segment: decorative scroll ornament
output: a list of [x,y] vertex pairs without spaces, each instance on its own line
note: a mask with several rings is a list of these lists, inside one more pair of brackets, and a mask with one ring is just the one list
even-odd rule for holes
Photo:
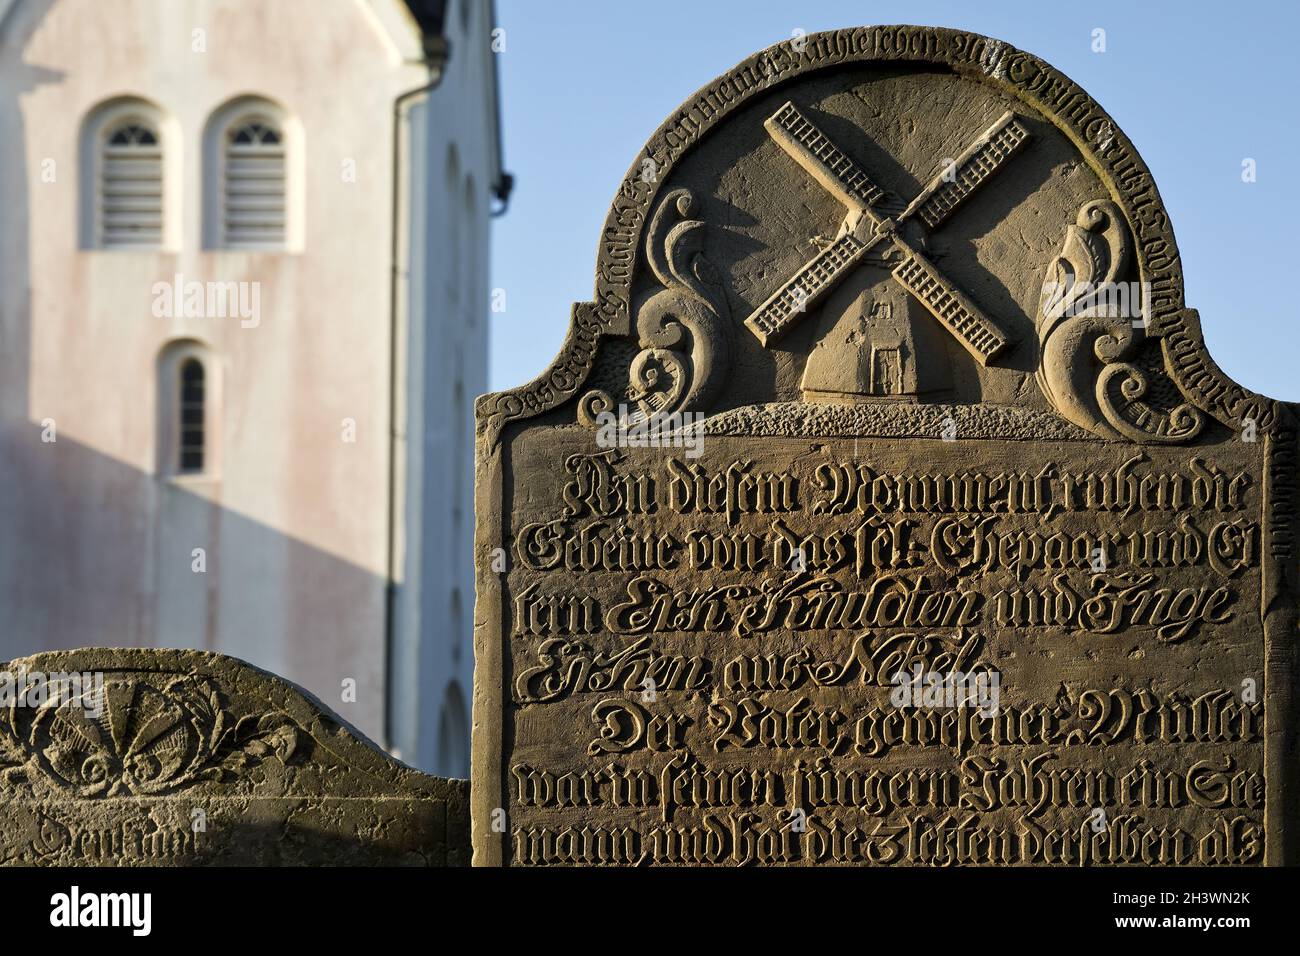
[[151,796],[183,790],[202,781],[238,780],[266,760],[289,761],[299,744],[302,731],[288,715],[275,711],[235,717],[213,680],[195,676],[176,677],[156,686],[149,677],[113,675],[90,697],[69,700],[60,696],[36,708],[13,706],[0,713],[0,778],[6,786],[39,782],[78,797]]
[[1145,338],[1147,298],[1136,284],[1121,284],[1131,265],[1131,240],[1127,225],[1117,205],[1104,199],[1085,204],[1068,230],[1061,253],[1047,270],[1038,323],[1040,355],[1036,381],[1057,412],[1069,421],[1103,437],[1149,443],[1181,443],[1196,437],[1205,423],[1202,412],[1184,400],[1164,368],[1160,350]]
[[[731,345],[731,328],[720,276],[702,252],[705,222],[690,218],[697,204],[689,189],[670,191],[658,207],[648,224],[646,257],[651,270],[662,287],[645,297],[634,310],[634,327],[638,348],[628,368],[627,400],[643,417],[706,411],[716,397],[728,371]],[[590,426],[600,412],[613,410],[614,400],[607,391],[596,389],[585,394],[579,406],[580,419]]]

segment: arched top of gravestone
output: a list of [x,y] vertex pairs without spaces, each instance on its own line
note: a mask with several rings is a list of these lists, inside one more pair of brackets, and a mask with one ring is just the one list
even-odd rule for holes
[[690,97],[649,139],[620,186],[599,241],[594,301],[576,304],[565,345],[551,367],[529,385],[479,399],[480,430],[490,449],[510,422],[544,415],[546,422],[595,424],[602,413],[709,415],[708,430],[734,433],[918,435],[953,419],[969,432],[1011,438],[1052,437],[1168,444],[1204,441],[1215,428],[1273,428],[1282,406],[1228,380],[1205,351],[1197,314],[1184,306],[1182,273],[1173,230],[1149,171],[1126,134],[1077,84],[1043,61],[1000,41],[955,29],[876,25],[787,40],[754,55]]

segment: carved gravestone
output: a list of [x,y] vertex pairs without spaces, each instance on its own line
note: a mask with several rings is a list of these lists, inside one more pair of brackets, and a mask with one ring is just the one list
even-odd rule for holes
[[393,760],[296,686],[235,659],[197,651],[141,649],[89,649],[39,654],[0,667],[4,699],[0,714],[0,864],[65,866],[332,865],[468,865],[468,784],[429,777]]
[[618,191],[599,242],[594,301],[575,305],[568,337],[556,362],[531,384],[478,401],[478,591],[472,815],[476,864],[1253,864],[1295,862],[1294,642],[1296,635],[1294,410],[1227,381],[1204,351],[1197,314],[1186,307],[1174,233],[1149,172],[1130,141],[1080,87],[1037,58],[985,37],[945,29],[879,26],[814,35],[758,53],[694,95],[652,136]]

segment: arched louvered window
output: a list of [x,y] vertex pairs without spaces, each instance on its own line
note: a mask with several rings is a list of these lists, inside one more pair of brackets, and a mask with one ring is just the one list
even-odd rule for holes
[[179,414],[177,449],[178,453],[177,472],[182,474],[203,472],[205,463],[205,370],[203,364],[198,358],[188,357],[181,363],[179,375],[179,400],[177,406]]
[[239,117],[227,127],[224,141],[223,174],[220,203],[222,245],[229,247],[276,247],[285,245],[287,212],[286,189],[286,156],[283,132],[279,124],[267,116]]
[[98,245],[105,247],[160,246],[163,240],[164,195],[163,188],[163,155],[158,126],[144,117],[128,117],[105,127],[99,159],[97,226]]

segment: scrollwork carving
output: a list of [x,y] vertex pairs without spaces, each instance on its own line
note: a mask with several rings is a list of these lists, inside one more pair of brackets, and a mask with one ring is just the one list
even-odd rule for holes
[[[627,398],[643,416],[704,411],[715,398],[727,374],[731,348],[731,328],[720,276],[702,252],[705,223],[692,217],[698,204],[688,189],[678,189],[669,193],[657,208],[647,230],[646,261],[661,287],[639,301],[634,311],[634,332],[639,349],[628,367]],[[581,399],[578,419],[590,425],[598,412],[612,410],[616,400],[605,390],[593,390]]]
[[[1132,240],[1120,208],[1105,199],[1084,204],[1075,223],[1068,227],[1061,253],[1047,269],[1038,322],[1040,350],[1036,381],[1053,407],[1063,418],[1102,437],[1149,443],[1178,443],[1191,440],[1201,431],[1205,420],[1203,412],[1184,400],[1172,383],[1161,361],[1149,361],[1160,350],[1150,348],[1145,334],[1146,304],[1140,290],[1129,296],[1123,281],[1132,266]],[[1169,404],[1154,401],[1157,389],[1172,397]],[[1130,308],[1116,308],[1118,302],[1127,300]]]

